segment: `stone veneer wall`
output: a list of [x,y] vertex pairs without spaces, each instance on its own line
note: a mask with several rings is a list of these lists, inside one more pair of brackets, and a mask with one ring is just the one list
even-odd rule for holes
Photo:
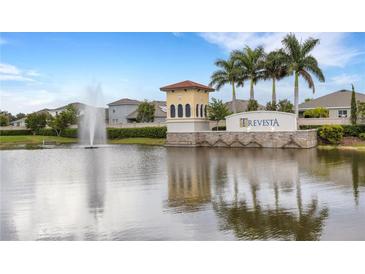
[[211,131],[197,132],[175,133],[167,133],[167,137],[166,146],[185,146],[200,147],[204,146],[213,147],[252,147],[275,148],[311,148],[317,146],[317,133],[315,129],[310,130],[287,131],[273,132],[239,132]]

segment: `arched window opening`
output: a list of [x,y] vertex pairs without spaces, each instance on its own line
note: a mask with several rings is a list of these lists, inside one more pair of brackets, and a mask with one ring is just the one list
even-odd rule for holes
[[179,104],[178,107],[178,117],[181,117],[179,118],[183,117],[183,108],[182,104]]
[[199,117],[199,106],[197,103],[196,108],[196,110],[195,117]]
[[176,112],[175,105],[171,105],[170,108],[170,116],[171,118],[175,118],[176,116]]
[[200,108],[200,117],[203,117],[203,106],[201,103]]
[[186,104],[185,107],[185,117],[191,117],[191,109],[190,104]]
[[204,116],[207,117],[208,116],[207,113],[207,105],[205,105],[204,108]]

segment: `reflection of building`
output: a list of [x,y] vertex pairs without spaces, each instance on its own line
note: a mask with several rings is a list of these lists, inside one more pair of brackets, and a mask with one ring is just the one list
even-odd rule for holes
[[189,211],[196,210],[202,205],[210,201],[211,199],[210,179],[209,174],[209,163],[206,151],[191,149],[183,150],[176,148],[169,148],[167,151],[168,177],[168,207],[176,207],[180,210],[185,210]]
[[209,102],[209,93],[215,90],[205,85],[186,80],[182,82],[177,83],[166,86],[160,88],[160,90],[166,92],[167,103],[166,101],[168,115],[167,116],[167,126],[169,132],[192,132],[205,130],[209,130],[209,123],[207,117],[207,106]]

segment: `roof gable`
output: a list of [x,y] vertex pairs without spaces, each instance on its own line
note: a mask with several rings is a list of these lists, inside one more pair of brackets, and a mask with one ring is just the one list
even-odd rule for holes
[[[341,90],[334,92],[317,98],[307,102],[302,103],[299,105],[299,109],[307,109],[321,107],[327,108],[340,107],[350,107],[351,103],[351,97],[352,91],[346,90]],[[365,94],[357,92],[355,92],[356,101],[358,101],[365,102]]]
[[173,84],[168,85],[160,88],[161,91],[169,91],[177,89],[185,89],[192,88],[205,90],[210,91],[214,91],[214,89],[208,86],[204,85],[188,80],[187,80],[185,81],[184,81]]

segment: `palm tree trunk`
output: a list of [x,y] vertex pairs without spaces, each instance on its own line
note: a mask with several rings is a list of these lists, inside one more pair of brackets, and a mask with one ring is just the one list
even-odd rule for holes
[[233,113],[236,113],[237,112],[236,105],[236,98],[235,85],[233,81],[232,84],[232,107]]
[[276,104],[276,83],[275,78],[272,78],[272,104]]
[[252,78],[251,77],[250,86],[250,100],[254,100],[254,82]]
[[294,91],[294,99],[295,113],[298,119],[299,113],[298,107],[299,93],[298,95],[299,91],[299,73],[297,72],[295,72],[295,76]]

